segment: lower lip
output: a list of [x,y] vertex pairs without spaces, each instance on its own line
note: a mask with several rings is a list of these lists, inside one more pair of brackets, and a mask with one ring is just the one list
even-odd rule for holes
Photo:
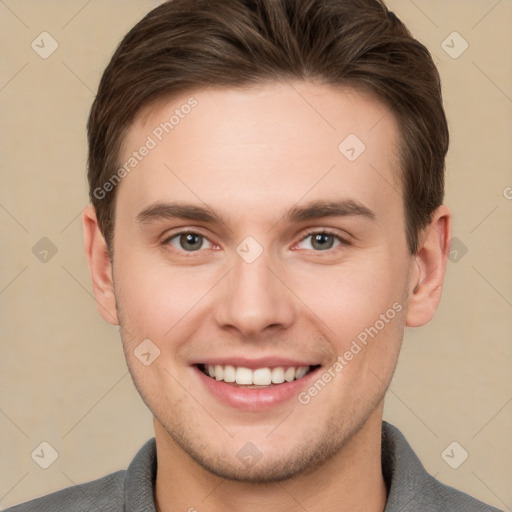
[[251,389],[244,387],[239,387],[220,381],[214,379],[205,375],[196,365],[193,368],[208,391],[223,403],[238,409],[248,411],[262,411],[267,410],[284,403],[297,396],[309,383],[320,369],[320,367],[308,373],[305,377],[291,382],[287,382],[266,388],[256,389]]

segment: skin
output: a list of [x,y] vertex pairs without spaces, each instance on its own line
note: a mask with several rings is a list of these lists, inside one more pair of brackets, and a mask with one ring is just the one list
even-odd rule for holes
[[[83,214],[85,245],[99,311],[107,322],[119,324],[127,362],[135,385],[153,414],[158,460],[155,500],[159,511],[275,511],[383,511],[387,495],[381,470],[380,439],[384,396],[395,369],[405,327],[427,324],[438,307],[447,259],[451,224],[449,208],[442,206],[434,213],[431,224],[420,235],[420,248],[416,256],[408,253],[397,153],[398,135],[394,117],[382,103],[366,94],[309,82],[271,83],[245,90],[207,89],[156,103],[139,115],[125,138],[120,161],[125,162],[159,123],[193,96],[199,105],[122,180],[117,190],[112,263],[91,206]],[[327,370],[363,330],[371,326],[396,302],[403,308],[306,406],[294,399],[264,411],[239,411],[208,394],[190,362],[227,355],[248,357],[279,356],[315,361]],[[289,222],[284,217],[289,209],[316,201],[351,200],[370,209],[375,216],[348,215]],[[215,209],[224,221],[215,223],[177,218],[157,218],[141,223],[136,216],[156,202],[186,202]],[[367,149],[352,163],[337,148],[348,134],[357,134]],[[148,337],[160,349],[160,356],[147,367],[134,356],[134,349]],[[235,250],[248,235],[252,236],[264,250],[250,265]],[[247,469],[235,454],[249,441],[263,454],[256,464]],[[186,228],[205,237],[198,251],[180,244],[180,237],[169,238]],[[336,235],[319,248],[309,234],[327,231]]]

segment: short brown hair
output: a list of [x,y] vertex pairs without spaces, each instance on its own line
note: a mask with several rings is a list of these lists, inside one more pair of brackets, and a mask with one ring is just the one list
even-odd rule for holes
[[348,86],[371,92],[391,109],[398,122],[400,137],[401,178],[406,219],[406,237],[411,254],[417,253],[419,233],[429,224],[433,211],[443,202],[445,160],[449,139],[447,123],[443,108],[439,74],[427,49],[413,38],[401,21],[379,0],[169,0],[151,11],[124,36],[103,74],[88,122],[89,161],[88,174],[91,201],[95,208],[100,228],[110,249],[112,249],[115,203],[115,187],[102,188],[120,167],[119,154],[123,139],[138,113],[154,101],[205,86],[238,87],[275,80],[308,79],[331,85]]

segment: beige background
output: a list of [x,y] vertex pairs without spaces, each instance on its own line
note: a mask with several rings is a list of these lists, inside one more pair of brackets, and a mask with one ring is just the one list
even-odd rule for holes
[[[0,297],[1,305],[0,504],[7,506],[126,467],[143,442],[152,436],[151,416],[137,394],[127,372],[117,329],[102,321],[96,311],[82,247],[80,213],[87,203],[85,123],[101,73],[122,35],[157,2],[146,0],[0,0],[0,37],[2,64],[0,71],[0,153],[2,157],[0,194],[1,250]],[[399,365],[387,399],[385,418],[400,427],[428,469],[437,478],[502,509],[512,510],[512,198],[512,153],[512,2],[508,0],[391,0],[389,4],[422,42],[432,50],[442,75],[452,140],[448,161],[447,200],[454,213],[454,234],[469,250],[456,262],[450,262],[441,306],[433,322],[425,327],[407,332]],[[45,471],[30,456],[41,441],[50,442],[60,457]],[[42,59],[30,46],[42,31],[50,33],[60,46],[48,59]],[[458,469],[452,469],[440,455],[455,440],[470,454]],[[455,60],[440,45],[455,30],[470,44],[467,50]],[[44,264],[31,251],[42,237],[50,238],[58,252]],[[454,39],[454,52],[462,41]]]

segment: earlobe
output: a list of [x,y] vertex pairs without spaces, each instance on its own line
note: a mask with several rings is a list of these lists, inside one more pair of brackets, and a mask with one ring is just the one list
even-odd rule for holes
[[84,246],[93,284],[94,293],[98,310],[101,316],[108,322],[114,325],[119,324],[116,306],[112,274],[112,266],[109,251],[98,224],[95,210],[93,206],[89,205],[84,211],[82,215],[82,219],[84,239]]
[[431,223],[422,233],[420,239],[420,247],[414,259],[418,270],[414,274],[408,301],[406,325],[410,327],[416,327],[426,324],[432,319],[440,301],[449,251],[449,244],[451,232],[451,214],[449,208],[443,205],[434,212]]

